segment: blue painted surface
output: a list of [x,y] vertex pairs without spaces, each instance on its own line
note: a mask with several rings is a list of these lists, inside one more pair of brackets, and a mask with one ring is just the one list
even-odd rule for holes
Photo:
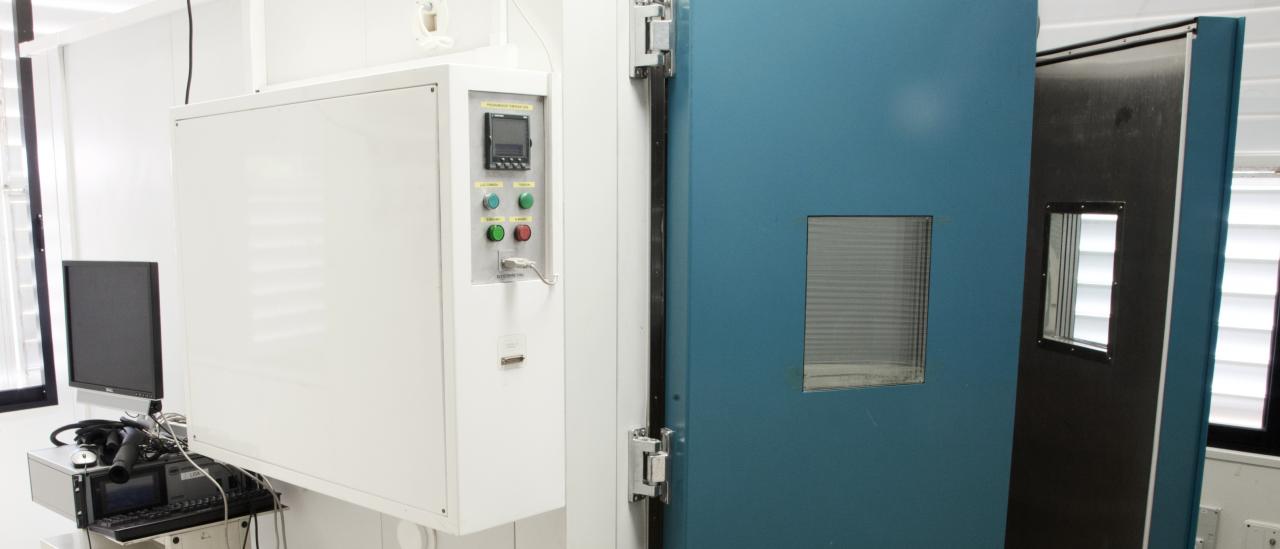
[[[671,82],[668,313],[668,414],[678,434],[674,464],[674,503],[666,510],[668,549],[865,547],[874,548],[942,547],[987,549],[1003,546],[1012,434],[1023,274],[1034,72],[1036,3],[1024,0],[905,0],[882,2],[678,0],[677,77]],[[928,215],[935,216],[925,384],[813,393],[801,392],[807,217],[816,215]]]
[[1211,381],[1225,243],[1244,30],[1244,19],[1201,18],[1193,45],[1191,83],[1188,105],[1182,196],[1169,353],[1166,378],[1150,544],[1152,548],[1194,547],[1208,426]]

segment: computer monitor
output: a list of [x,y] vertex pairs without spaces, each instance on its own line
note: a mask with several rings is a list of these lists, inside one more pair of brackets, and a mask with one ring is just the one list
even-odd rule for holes
[[160,316],[158,290],[158,267],[156,263],[133,262],[66,261],[63,265],[69,362],[69,384],[74,387],[148,399],[161,399],[163,395]]

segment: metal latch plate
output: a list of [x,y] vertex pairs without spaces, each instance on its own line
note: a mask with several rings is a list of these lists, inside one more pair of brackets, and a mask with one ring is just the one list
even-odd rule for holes
[[654,498],[666,503],[670,503],[670,493],[669,474],[671,441],[673,433],[672,429],[662,428],[659,438],[649,437],[645,428],[640,428],[630,431],[629,452],[629,482],[632,501],[639,501],[644,498]]
[[670,0],[635,0],[629,10],[630,42],[630,58],[633,78],[646,78],[650,70],[661,69],[670,77],[673,73],[674,25]]

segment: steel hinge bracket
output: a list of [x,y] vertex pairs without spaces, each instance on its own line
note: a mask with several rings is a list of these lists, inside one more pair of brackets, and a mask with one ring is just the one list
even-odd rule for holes
[[675,43],[673,13],[670,0],[635,0],[629,10],[631,77],[636,78],[646,78],[652,70],[660,68],[670,77],[674,74],[673,52]]
[[645,428],[639,428],[630,431],[629,450],[629,471],[630,497],[631,501],[639,501],[645,498],[656,499],[664,503],[670,503],[670,456],[673,431],[667,428],[662,429],[659,438],[649,437]]

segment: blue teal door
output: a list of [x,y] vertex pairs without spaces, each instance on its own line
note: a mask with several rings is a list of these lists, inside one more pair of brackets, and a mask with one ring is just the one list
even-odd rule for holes
[[[666,421],[674,430],[670,504],[663,507],[667,549],[864,547],[878,549],[938,547],[984,549],[1005,547],[1026,263],[1035,71],[1035,1],[906,0],[883,2],[677,0],[677,74],[671,79],[667,275]],[[1203,326],[1214,310],[1219,231],[1181,235],[1177,263],[1195,280],[1171,294],[1175,309],[1171,352],[1187,357],[1165,380],[1163,422],[1159,468],[1171,473],[1153,480],[1151,547],[1179,547],[1187,538],[1188,506],[1198,489],[1210,336]],[[1183,191],[1200,228],[1219,222],[1230,146],[1223,142],[1224,109],[1188,113],[1216,137],[1189,139],[1187,148],[1210,152],[1184,168],[1199,183]],[[1217,71],[1198,93],[1230,111],[1234,73]],[[1053,444],[1088,443],[1049,437]]]
[[668,422],[675,430],[672,500],[665,512],[668,549],[865,547],[877,549],[940,547],[987,549],[1003,546],[1018,359],[1035,60],[1036,3],[1023,0],[898,0],[887,2],[682,0],[677,3],[677,73],[671,81],[668,288]]

